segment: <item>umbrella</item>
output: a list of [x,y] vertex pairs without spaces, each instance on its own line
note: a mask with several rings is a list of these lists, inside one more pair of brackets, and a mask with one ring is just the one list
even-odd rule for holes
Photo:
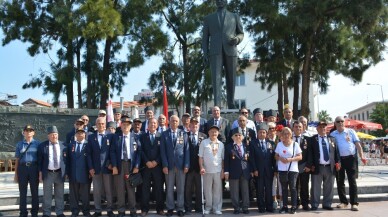
[[358,132],[356,133],[359,138],[362,139],[368,139],[372,140],[376,138],[376,137],[362,132]]
[[[363,129],[374,130],[383,129],[381,124],[370,122],[357,120],[346,118],[344,121],[344,123],[345,127],[355,129]],[[327,126],[328,130],[332,129],[334,127],[334,123],[332,123]]]

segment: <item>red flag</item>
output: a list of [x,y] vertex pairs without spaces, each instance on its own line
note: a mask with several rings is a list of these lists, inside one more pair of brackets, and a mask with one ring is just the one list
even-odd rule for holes
[[109,97],[108,99],[107,114],[107,122],[114,121],[113,112],[113,108],[112,101],[109,95],[108,96]]
[[168,107],[167,92],[166,86],[164,80],[164,76],[162,77],[163,85],[163,114],[165,115],[166,119],[166,124],[168,124],[168,119],[169,121],[168,114]]

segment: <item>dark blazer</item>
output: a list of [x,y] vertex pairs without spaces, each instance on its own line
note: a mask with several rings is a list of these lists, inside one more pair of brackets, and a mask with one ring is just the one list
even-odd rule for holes
[[200,126],[199,128],[199,132],[201,132],[205,134],[207,134],[207,120],[204,118],[200,117],[200,123],[199,121]]
[[[219,124],[220,128],[218,138],[218,140],[224,143],[225,144],[227,144],[227,138],[229,134],[230,129],[230,125],[229,120],[221,117],[220,119],[220,123]],[[212,126],[214,125],[214,118],[212,118],[208,120],[206,129],[208,129]],[[205,133],[208,135],[208,132]]]
[[[249,140],[251,141],[255,139],[256,138],[256,134],[254,130],[247,127],[246,126],[246,130],[249,131],[245,133],[248,135],[249,135]],[[233,130],[230,130],[228,135],[227,142],[228,144],[233,143],[232,137],[233,135]],[[251,144],[247,142],[248,138],[244,136],[243,143],[248,145]]]
[[253,172],[258,170],[259,176],[260,177],[273,177],[273,173],[277,171],[277,167],[275,157],[275,144],[274,142],[267,139],[265,141],[265,150],[262,149],[258,139],[254,139],[249,146],[250,154],[250,164]]
[[[44,179],[47,175],[48,171],[49,157],[49,142],[48,140],[41,143],[38,148],[38,163],[39,171],[42,172],[42,178]],[[67,147],[63,142],[59,141],[60,149],[60,165],[61,173],[63,181],[65,180],[66,170],[66,163],[65,163],[67,159]]]
[[75,182],[85,184],[89,183],[89,171],[91,167],[92,164],[90,156],[90,149],[89,144],[85,141],[79,153],[77,153],[76,148],[76,141],[73,141],[72,143],[68,145],[67,152],[67,159],[66,163],[67,173],[70,182]]
[[171,134],[172,130],[168,129],[162,133],[161,138],[161,150],[162,167],[168,167],[169,170],[171,170],[175,167],[182,170],[185,168],[190,168],[190,155],[188,142],[188,138],[186,133],[179,129],[177,129],[177,137],[182,139],[182,143],[177,143],[175,146],[173,143]]
[[110,152],[111,144],[114,144],[114,134],[105,134],[102,138],[101,145],[101,149],[98,140],[98,132],[96,132],[88,136],[88,146],[90,150],[90,154],[89,156],[91,159],[91,168],[89,169],[94,169],[96,174],[100,174],[101,173],[106,174],[110,174],[113,172],[112,171],[108,169],[109,164],[111,164],[110,157]]
[[145,128],[147,120],[146,119],[143,123],[142,121],[142,125],[140,131],[145,132],[146,132],[146,128]]
[[227,56],[237,56],[237,49],[236,45],[231,45],[229,41],[231,37],[238,37],[240,42],[242,41],[244,36],[242,24],[238,15],[231,12],[225,10],[224,20],[219,20],[217,12],[213,13],[209,15],[204,18],[203,34],[202,43],[202,48],[205,56],[208,56],[222,54],[223,50]]
[[[308,141],[309,139],[309,137],[307,136],[300,135],[299,142],[300,148],[302,151],[302,160],[298,161],[298,165],[305,165],[308,159],[308,151],[310,147],[310,145]],[[294,139],[294,134],[293,136],[293,141]]]
[[199,173],[200,172],[199,161],[199,155],[198,157],[199,151],[199,146],[202,140],[203,140],[207,138],[206,134],[199,132],[198,133],[198,139],[197,144],[194,144],[191,139],[190,134],[191,136],[191,131],[189,135],[188,133],[188,141],[190,152],[190,167],[189,172],[194,171]]
[[151,141],[150,137],[150,133],[148,132],[149,133],[144,133],[141,135],[139,140],[141,145],[141,167],[145,166],[148,161],[156,161],[160,166],[161,162],[160,150],[161,144],[161,134],[158,132],[155,133],[155,138],[153,144]]
[[71,128],[73,129],[71,131],[67,133],[65,142],[66,146],[71,143],[75,140],[75,128]]
[[[123,140],[123,136],[122,134],[118,136],[114,136],[113,143],[111,144],[110,153],[110,157],[111,163],[113,167],[117,167],[120,174],[121,169],[122,153]],[[133,133],[130,133],[130,142],[129,146],[130,152],[130,156],[131,164],[129,173],[134,168],[139,168],[141,159],[141,150],[140,143],[135,142],[135,138]]]
[[[308,159],[306,166],[312,170],[312,174],[319,174],[320,156],[320,151],[318,137],[320,135],[315,135],[311,137],[310,136],[309,141],[310,147],[308,153],[309,156]],[[338,149],[336,146],[334,137],[328,136],[327,138],[329,142],[329,150],[330,166],[333,173],[334,175],[335,173],[335,164],[339,162],[340,155],[339,154]]]
[[[286,124],[286,119],[284,119],[280,120],[278,123],[277,121],[277,125],[283,125],[284,127],[288,126]],[[292,131],[292,127],[294,126],[292,126],[295,120],[293,119],[291,119],[291,124],[290,122],[291,128]]]
[[238,179],[242,176],[244,176],[248,181],[250,178],[250,173],[252,172],[250,168],[249,162],[250,154],[249,149],[243,142],[244,153],[245,156],[240,157],[236,149],[235,144],[231,143],[226,146],[225,145],[224,166],[224,172],[229,172],[229,179]]

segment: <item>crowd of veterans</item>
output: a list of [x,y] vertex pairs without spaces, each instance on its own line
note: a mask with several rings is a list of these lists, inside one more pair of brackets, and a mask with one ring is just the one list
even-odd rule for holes
[[[327,123],[320,121],[316,127],[318,134],[312,135],[307,130],[308,120],[302,116],[294,121],[292,109],[286,107],[283,112],[284,119],[278,120],[278,113],[271,109],[265,113],[259,108],[253,110],[253,120],[249,120],[249,110],[242,108],[238,117],[233,123],[221,116],[220,108],[216,106],[212,108],[212,114],[209,120],[201,117],[201,109],[195,105],[191,114],[186,113],[180,118],[176,115],[172,115],[167,122],[165,115],[154,117],[154,113],[150,108],[145,112],[146,120],[132,119],[118,111],[114,113],[114,121],[106,123],[106,112],[102,110],[92,126],[88,116],[84,115],[74,122],[74,127],[66,136],[66,140],[62,142],[56,126],[47,127],[47,141],[40,142],[34,139],[34,126],[26,125],[23,130],[24,139],[16,145],[16,168],[14,180],[18,183],[20,194],[20,217],[28,217],[27,202],[27,188],[29,183],[31,192],[31,216],[38,216],[39,206],[38,189],[39,183],[43,183],[42,217],[51,216],[53,197],[55,214],[59,217],[64,217],[64,182],[69,181],[69,205],[72,216],[101,216],[104,212],[108,216],[146,216],[150,210],[150,204],[154,202],[157,215],[171,216],[175,214],[179,216],[189,215],[193,212],[218,215],[222,215],[223,194],[226,190],[225,181],[229,184],[230,198],[235,214],[248,214],[252,198],[256,198],[256,208],[259,213],[274,212],[294,214],[297,210],[314,211],[322,204],[321,209],[333,210],[333,207],[344,209],[350,205],[351,211],[358,211],[357,182],[357,174],[358,156],[365,163],[359,139],[353,130],[344,127],[344,117],[335,117],[335,130],[328,132]],[[337,206],[332,205],[335,179],[340,202]],[[346,196],[345,185],[345,172],[349,183],[349,201]],[[90,205],[91,190],[94,203],[93,214]],[[132,180],[135,176],[142,181],[135,185]],[[321,202],[321,191],[324,197]]]

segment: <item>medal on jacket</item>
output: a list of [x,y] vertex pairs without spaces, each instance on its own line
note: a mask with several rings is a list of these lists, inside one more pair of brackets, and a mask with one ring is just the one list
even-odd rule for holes
[[303,148],[306,149],[307,149],[307,142],[305,138],[303,140],[304,145]]
[[219,145],[219,143],[211,143],[211,147],[213,155],[214,156],[216,156],[218,151]]
[[246,141],[247,145],[249,145],[251,141],[251,136],[250,138],[249,134],[247,134]]
[[271,154],[273,152],[271,143],[269,142],[267,142],[267,146],[270,151]]
[[183,143],[183,136],[182,132],[179,132],[179,134],[177,140],[177,144],[178,144],[182,145]]
[[249,157],[249,152],[248,150],[245,154],[244,159],[245,157],[245,161],[248,161]]
[[235,155],[233,151],[231,153],[233,161],[235,159]]
[[137,144],[136,139],[133,143],[134,151],[138,150],[137,149]]
[[110,142],[108,138],[107,140],[107,146],[111,145],[110,144]]

